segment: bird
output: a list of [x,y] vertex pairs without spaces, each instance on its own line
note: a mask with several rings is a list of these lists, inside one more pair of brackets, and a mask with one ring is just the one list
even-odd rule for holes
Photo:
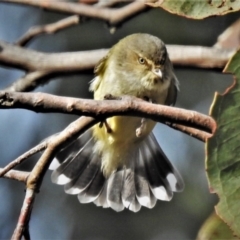
[[[173,196],[173,192],[179,192],[183,190],[184,184],[182,177],[166,156],[158,143],[152,131],[157,122],[150,119],[131,116],[113,116],[95,125],[80,136],[72,143],[58,153],[50,167],[53,171],[51,177],[53,183],[64,185],[64,189],[67,194],[77,195],[80,203],[93,203],[104,208],[110,208],[118,212],[128,209],[133,212],[138,212],[142,206],[151,209],[156,205],[157,200],[170,201]],[[102,100],[109,94],[115,97],[127,95],[136,97],[153,104],[174,105],[176,101],[179,83],[175,74],[164,42],[157,37],[146,33],[137,33],[126,36],[110,49],[106,56],[101,59],[94,69],[95,77],[90,84],[90,89],[94,94],[94,100]]]

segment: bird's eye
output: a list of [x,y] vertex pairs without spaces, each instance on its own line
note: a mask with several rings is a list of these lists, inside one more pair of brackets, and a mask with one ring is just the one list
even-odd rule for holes
[[141,57],[139,57],[138,60],[140,64],[145,64],[145,59]]

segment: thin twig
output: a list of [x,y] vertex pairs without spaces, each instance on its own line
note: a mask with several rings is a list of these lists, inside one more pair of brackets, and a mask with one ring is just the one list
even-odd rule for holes
[[89,5],[78,3],[58,1],[48,1],[26,0],[2,0],[2,2],[22,4],[42,8],[48,10],[57,12],[61,12],[71,14],[75,14],[88,17],[100,19],[107,21],[111,24],[117,24],[134,15],[142,11],[148,7],[148,6],[144,4],[144,1],[138,1],[130,3],[127,5],[118,9],[104,8],[100,8],[93,5]]
[[151,103],[129,96],[122,97],[122,100],[104,100],[100,101],[84,99],[56,96],[44,93],[28,93],[6,92],[0,92],[0,109],[19,108],[27,109],[38,112],[55,112],[89,116],[100,119],[101,121],[108,117],[116,115],[122,115],[135,116],[152,119],[152,120],[164,123],[167,122],[176,123],[187,126],[192,127],[212,133],[215,131],[216,125],[215,121],[208,116],[193,111]]
[[[27,172],[15,170],[11,170],[7,172],[3,177],[4,178],[6,178],[18,181],[25,183],[27,182],[27,179],[30,173],[31,172]],[[0,172],[2,169],[4,168],[0,168]]]
[[54,23],[49,24],[41,26],[35,26],[30,28],[16,43],[16,45],[20,46],[24,46],[35,37],[41,34],[50,34],[55,33],[60,30],[71,26],[79,23],[79,16],[75,15],[60,20]]
[[187,127],[179,124],[171,123],[167,123],[165,124],[174,129],[182,132],[199,140],[203,142],[206,142],[207,139],[213,136],[213,134],[207,133],[204,131],[202,131],[198,129],[190,127]]
[[23,154],[16,159],[11,162],[6,166],[4,168],[0,169],[0,177],[3,177],[5,174],[16,166],[22,163],[22,162],[30,157],[35,154],[45,149],[47,145],[46,141],[44,142],[43,142],[34,147]]
[[24,76],[15,81],[4,90],[9,91],[15,92],[13,91],[20,92],[29,91],[34,90],[37,86],[42,85],[47,77],[50,73],[46,71],[33,71],[35,72],[30,72],[28,73]]

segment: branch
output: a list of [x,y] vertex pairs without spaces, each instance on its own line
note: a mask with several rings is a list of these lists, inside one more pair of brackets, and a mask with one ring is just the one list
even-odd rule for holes
[[99,50],[85,51],[77,52],[55,53],[44,53],[24,48],[7,43],[3,41],[0,41],[0,63],[4,65],[10,66],[28,71],[28,72],[41,71],[52,73],[75,72],[93,68],[100,59],[106,55],[107,51],[106,49]]
[[192,46],[169,45],[168,46],[167,44],[167,49],[169,53],[170,58],[173,64],[184,66],[188,66],[206,68],[224,68],[229,59],[230,59],[235,52],[237,50],[233,49],[219,49],[214,47]]
[[[6,178],[18,181],[25,183],[27,182],[27,179],[30,173],[28,172],[15,170],[12,170],[8,171],[8,172],[4,174],[3,178]],[[4,168],[0,168],[0,171],[4,170],[2,169]]]
[[56,32],[60,30],[71,26],[79,23],[79,16],[74,15],[63,19],[54,23],[41,26],[35,26],[29,29],[16,43],[16,45],[20,46],[24,46],[35,37],[41,34],[47,33],[45,34],[51,34]]
[[8,172],[16,166],[20,164],[27,159],[33,155],[45,149],[47,145],[46,141],[44,141],[20,156],[16,159],[11,162],[6,166],[4,168],[0,169],[0,177],[2,177]]
[[26,75],[12,83],[11,85],[6,88],[5,87],[5,91],[12,91],[21,92],[34,90],[36,87],[44,83],[48,80],[47,76],[48,77],[50,73],[46,71],[36,71],[28,73]]
[[134,15],[142,11],[147,7],[144,2],[140,1],[133,2],[121,8],[117,9],[101,8],[89,5],[78,3],[69,2],[55,1],[47,0],[49,1],[29,0],[2,0],[2,2],[12,3],[23,4],[36,7],[41,8],[52,11],[61,12],[69,14],[74,14],[100,19],[107,21],[111,24],[117,24]]
[[[37,71],[60,72],[58,73],[80,71],[93,68],[99,60],[105,56],[109,49],[105,49],[85,51],[76,52],[56,53],[44,53],[24,48],[7,43],[3,41],[0,41],[0,63],[29,71]],[[210,68],[223,68],[228,60],[235,51],[233,50],[217,49],[213,47],[191,46],[167,45],[167,47],[171,60],[174,64]]]
[[90,116],[99,119],[99,121],[106,118],[117,115],[121,115],[136,116],[151,119],[163,123],[169,122],[176,123],[190,127],[192,127],[212,133],[215,131],[216,125],[215,121],[208,116],[196,112],[173,107],[150,103],[130,96],[123,97],[122,100],[104,100],[100,101],[65,97],[61,97],[43,93],[28,93],[6,92],[0,92],[0,109],[17,108],[21,108],[31,110],[37,112],[46,112],[44,113],[53,112]]
[[[75,52],[57,53],[44,53],[24,48],[0,41],[0,64],[26,70],[28,73],[23,77],[4,90],[9,91],[28,91],[33,89],[44,82],[47,79],[53,76],[65,73],[70,74],[93,68],[101,58],[102,58],[107,54],[108,49]],[[234,54],[234,50],[219,49],[212,47],[190,46],[167,45],[171,60],[173,64],[209,68],[223,68],[230,57]]]
[[165,124],[174,129],[182,132],[199,140],[203,142],[207,142],[205,141],[209,138],[212,137],[212,134],[206,132],[193,128],[184,126],[179,124],[165,122],[167,123]]
[[238,49],[240,45],[240,19],[237,20],[237,21],[232,24],[225,30],[224,31],[218,38],[216,43],[215,43],[214,47],[228,49]]
[[[14,240],[18,239],[20,240],[22,237],[22,235],[28,235],[26,236],[30,237],[28,229],[28,225],[32,210],[33,205],[35,198],[35,194],[34,190],[30,189],[27,189],[26,192],[24,200],[20,214],[17,225],[15,229],[11,239]],[[31,238],[27,238],[29,239]]]

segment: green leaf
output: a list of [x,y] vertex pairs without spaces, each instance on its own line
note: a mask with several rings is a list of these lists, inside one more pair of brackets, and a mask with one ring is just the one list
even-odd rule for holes
[[202,19],[210,16],[223,15],[232,12],[239,11],[240,9],[240,1],[238,0],[153,0],[147,4],[153,7],[160,7],[172,13],[189,18],[198,19]]
[[198,240],[212,240],[227,239],[236,240],[239,238],[235,237],[234,237],[233,233],[227,225],[219,218],[215,212],[204,222],[198,234],[197,239]]
[[240,236],[240,51],[238,51],[228,63],[224,71],[225,72],[229,72],[235,75],[235,82],[223,95],[215,94],[215,98],[212,105],[211,112],[211,116],[217,121],[217,129],[213,137],[208,140],[206,145],[207,153],[206,166],[211,192],[219,194],[219,202],[215,209],[217,213],[230,227],[239,238]]

